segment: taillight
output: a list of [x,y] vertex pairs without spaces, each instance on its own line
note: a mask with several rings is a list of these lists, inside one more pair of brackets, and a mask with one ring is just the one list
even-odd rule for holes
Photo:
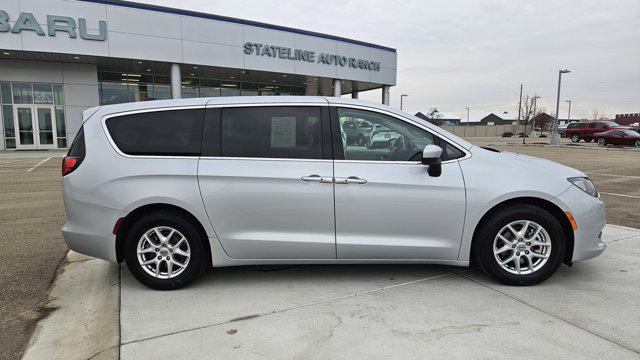
[[64,176],[72,172],[76,169],[77,169],[81,162],[81,159],[74,157],[70,157],[68,156],[63,158],[61,174]]

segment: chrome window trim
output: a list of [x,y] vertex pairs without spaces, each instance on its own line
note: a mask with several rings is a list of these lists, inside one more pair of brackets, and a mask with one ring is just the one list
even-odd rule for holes
[[281,161],[304,162],[332,162],[335,160],[327,159],[313,159],[291,158],[273,158],[251,157],[234,157],[212,156],[201,156],[200,159],[205,160],[231,160],[254,161]]
[[106,121],[111,118],[141,113],[165,111],[218,108],[245,107],[288,106],[317,106],[321,107],[328,106],[340,107],[357,109],[374,112],[393,117],[401,121],[405,121],[442,139],[464,153],[463,157],[441,162],[444,164],[467,159],[472,156],[470,152],[447,137],[437,133],[425,126],[408,118],[400,116],[391,112],[372,107],[350,104],[328,103],[299,103],[295,102],[249,103],[219,104],[211,104],[212,99],[203,104],[197,105],[162,107],[122,111],[103,115],[100,120],[102,129],[108,141],[114,150],[121,156],[128,158],[171,159],[207,159],[230,160],[238,160],[297,161],[337,161],[345,163],[396,164],[404,164],[411,165],[420,164],[420,161],[389,161],[367,160],[344,160],[281,158],[239,157],[233,157],[189,156],[161,155],[130,155],[123,152],[115,143],[106,125]]
[[[445,136],[435,132],[427,127],[406,117],[403,117],[391,112],[376,108],[359,105],[334,103],[330,106],[334,106],[337,108],[350,108],[374,112],[384,115],[390,116],[399,120],[407,122],[419,128],[428,132],[434,136],[444,140],[446,142],[465,154],[464,156],[459,158],[445,161],[442,162],[443,164],[468,159],[473,155],[466,149]],[[372,160],[374,161],[366,160],[348,160],[335,160],[340,162],[350,161],[355,162],[378,163],[415,163],[410,161],[384,161]],[[444,148],[443,151],[447,151]]]

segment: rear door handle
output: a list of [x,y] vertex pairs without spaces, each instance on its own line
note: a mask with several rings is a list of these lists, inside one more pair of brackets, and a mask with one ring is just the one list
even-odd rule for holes
[[331,177],[323,177],[319,175],[315,174],[307,176],[300,177],[302,181],[311,182],[331,183],[333,183],[333,178]]
[[335,178],[335,182],[338,184],[363,184],[367,183],[367,180],[359,178],[355,176],[351,176],[347,178]]

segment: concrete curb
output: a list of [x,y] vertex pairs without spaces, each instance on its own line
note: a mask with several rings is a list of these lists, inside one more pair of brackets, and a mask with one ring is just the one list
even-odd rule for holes
[[67,255],[50,290],[46,306],[53,310],[50,315],[38,322],[23,356],[24,360],[41,359],[118,359],[120,342],[119,316],[120,310],[120,274],[118,265],[92,258],[70,251]]

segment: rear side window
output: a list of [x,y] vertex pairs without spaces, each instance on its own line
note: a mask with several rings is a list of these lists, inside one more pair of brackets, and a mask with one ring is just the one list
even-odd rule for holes
[[190,109],[184,110],[155,111],[114,117],[106,120],[108,130],[117,147],[124,153],[131,155],[178,156],[200,156],[201,146],[204,109]]
[[314,159],[323,159],[322,141],[321,112],[320,107],[295,107],[266,107],[226,108],[222,109],[221,118],[221,155],[227,157],[287,158]]
[[67,156],[71,157],[75,157],[82,158],[86,155],[84,134],[83,133],[83,127],[81,127],[69,148]]

